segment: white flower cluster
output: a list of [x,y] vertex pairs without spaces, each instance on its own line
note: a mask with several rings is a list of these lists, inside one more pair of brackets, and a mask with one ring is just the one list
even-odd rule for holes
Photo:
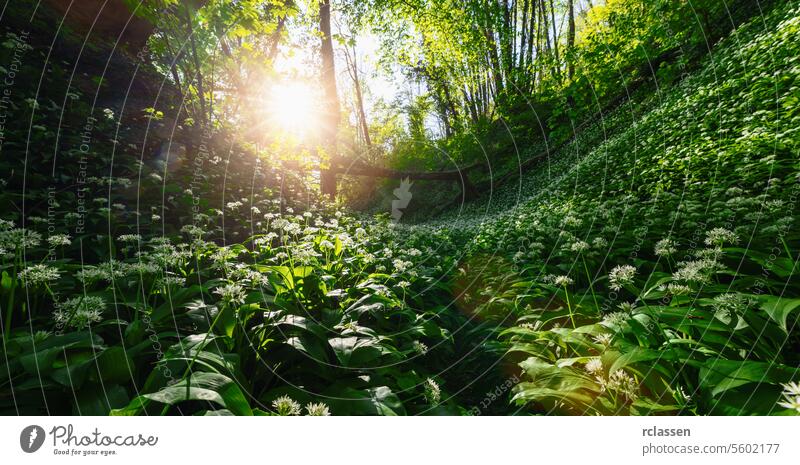
[[[300,404],[287,395],[285,395],[273,400],[272,405],[278,415],[283,416],[299,416],[302,412],[302,408]],[[308,416],[330,416],[330,411],[328,406],[324,403],[320,402],[321,403],[308,403],[305,407]]]
[[782,401],[777,403],[780,406],[788,409],[792,409],[799,413],[800,413],[800,384],[796,382],[790,382],[786,384],[783,384]]
[[424,384],[424,396],[428,403],[434,405],[438,404],[441,400],[441,390],[439,384],[431,378],[427,378]]
[[42,264],[37,264],[26,268],[19,273],[19,276],[26,286],[35,286],[54,282],[60,278],[60,271],[56,268]]
[[619,265],[614,267],[609,274],[609,280],[611,289],[618,291],[627,285],[633,284],[633,279],[636,273],[636,268],[630,265]]
[[224,304],[229,305],[241,305],[244,303],[246,296],[246,291],[241,285],[234,283],[232,284],[228,284],[218,287],[214,291],[214,293],[220,295]]
[[56,303],[56,308],[53,314],[56,323],[60,326],[66,326],[81,330],[95,323],[102,321],[102,314],[106,305],[105,300],[98,296],[76,296],[65,301]]

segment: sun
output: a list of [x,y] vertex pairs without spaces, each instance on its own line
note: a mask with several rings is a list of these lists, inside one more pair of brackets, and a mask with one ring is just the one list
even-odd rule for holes
[[273,86],[270,90],[267,105],[267,110],[270,115],[270,120],[278,129],[296,136],[307,136],[316,129],[318,120],[317,115],[319,110],[314,90],[311,86],[301,83],[281,83]]

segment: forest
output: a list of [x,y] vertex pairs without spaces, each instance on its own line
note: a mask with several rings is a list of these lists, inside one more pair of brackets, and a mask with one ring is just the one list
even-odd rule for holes
[[800,230],[800,0],[21,0],[6,3],[0,17],[0,413],[6,415],[352,416],[357,415],[800,415]]

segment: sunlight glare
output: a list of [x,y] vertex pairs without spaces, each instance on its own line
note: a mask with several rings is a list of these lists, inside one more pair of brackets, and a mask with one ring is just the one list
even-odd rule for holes
[[271,115],[271,119],[280,129],[297,136],[308,135],[316,126],[317,105],[313,90],[310,86],[299,83],[292,83],[288,84],[278,84],[271,88],[268,111]]

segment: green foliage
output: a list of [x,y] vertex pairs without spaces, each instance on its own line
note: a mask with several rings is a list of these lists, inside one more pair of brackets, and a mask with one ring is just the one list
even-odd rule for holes
[[[518,185],[493,193],[492,199],[468,207],[465,218],[444,218],[446,230],[461,230],[458,236],[475,237],[471,247],[476,256],[495,255],[497,261],[476,270],[491,298],[479,300],[476,311],[502,321],[515,317],[518,323],[499,335],[510,344],[509,357],[520,360],[523,380],[514,390],[513,401],[544,413],[579,414],[767,414],[786,411],[776,404],[789,391],[781,386],[797,378],[798,287],[794,278],[800,237],[793,226],[797,216],[798,140],[793,129],[796,109],[782,105],[793,98],[796,69],[791,65],[797,55],[798,10],[788,5],[763,18],[747,25],[718,47],[701,72],[641,104],[631,102],[579,136],[543,169],[525,179],[520,191],[533,195],[521,201]],[[499,256],[517,264],[512,271],[494,276],[498,269],[508,269]],[[483,211],[504,211],[488,221]],[[480,219],[480,227],[469,221],[471,214]],[[714,108],[714,118],[700,109]],[[602,142],[610,127],[614,136]],[[632,122],[631,113],[645,110]]]
[[[744,26],[717,47],[698,72],[653,95],[640,94],[581,133],[521,182],[422,225],[392,224],[384,217],[366,218],[308,196],[305,183],[267,168],[248,147],[209,143],[207,157],[184,153],[143,164],[137,147],[121,150],[112,178],[106,169],[117,144],[113,110],[97,111],[78,100],[64,122],[97,115],[97,141],[83,151],[81,134],[64,134],[58,155],[70,162],[55,178],[44,170],[33,170],[23,181],[12,175],[0,197],[8,206],[26,202],[25,217],[9,208],[0,224],[0,309],[4,342],[0,359],[0,412],[17,414],[212,415],[406,415],[479,413],[634,414],[796,414],[800,337],[800,286],[796,278],[799,154],[797,88],[800,10],[790,3]],[[63,113],[48,89],[18,115],[34,118],[30,157],[0,159],[6,174],[52,162],[53,128]],[[635,64],[639,47],[626,39],[666,35],[649,20],[631,24],[640,2],[619,1],[613,11],[596,11],[598,25],[618,26],[631,34],[612,44],[619,60]],[[243,38],[259,27],[248,2],[226,5],[211,2],[196,22],[245,25],[229,32]],[[487,22],[498,13],[490,9],[475,17],[430,18],[430,33],[442,34],[462,21]],[[9,120],[7,150],[17,150],[27,135],[29,118]],[[436,54],[454,56],[455,41],[438,35],[425,60],[443,64]],[[425,98],[415,103],[416,135],[422,138]],[[396,163],[436,163],[407,149]],[[457,137],[441,143],[466,153],[469,144]],[[148,124],[170,116],[168,112],[147,108]],[[58,202],[49,202],[49,182],[59,185]],[[674,44],[653,39],[645,46],[667,50]],[[535,154],[540,147],[527,142],[521,151]],[[501,400],[483,401],[502,386]],[[206,53],[220,36],[202,42]],[[193,170],[199,159],[205,165],[200,176]],[[483,35],[458,31],[477,42]]]

